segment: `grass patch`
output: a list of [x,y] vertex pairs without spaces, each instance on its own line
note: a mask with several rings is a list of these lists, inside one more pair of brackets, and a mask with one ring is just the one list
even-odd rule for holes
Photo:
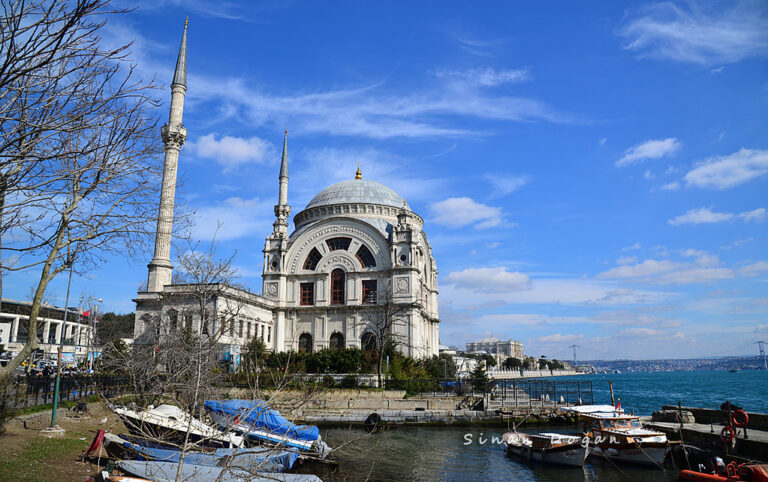
[[57,463],[63,459],[73,459],[81,453],[88,443],[73,437],[54,439],[39,437],[26,443],[18,454],[3,454],[4,462],[0,464],[0,480],[9,481],[37,481],[64,480],[66,476],[60,478],[55,475]]

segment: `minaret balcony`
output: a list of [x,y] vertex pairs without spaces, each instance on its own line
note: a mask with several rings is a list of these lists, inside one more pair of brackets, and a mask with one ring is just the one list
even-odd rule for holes
[[180,147],[183,145],[187,136],[187,129],[181,124],[174,125],[170,124],[166,124],[161,127],[161,137],[164,143],[171,146]]

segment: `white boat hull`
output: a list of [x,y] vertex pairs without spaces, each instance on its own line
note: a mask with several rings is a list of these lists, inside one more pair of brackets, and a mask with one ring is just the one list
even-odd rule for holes
[[507,452],[515,455],[525,460],[531,460],[548,464],[552,464],[581,467],[584,463],[586,448],[577,446],[563,450],[549,450],[543,451],[533,449],[527,446],[507,445]]
[[589,455],[596,458],[607,458],[615,462],[652,465],[663,465],[667,450],[667,447],[644,447],[639,447],[625,448],[603,447],[591,447]]

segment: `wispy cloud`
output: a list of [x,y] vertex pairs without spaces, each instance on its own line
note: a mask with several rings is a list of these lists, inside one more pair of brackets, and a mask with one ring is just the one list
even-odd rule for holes
[[191,231],[193,238],[200,240],[210,240],[214,238],[220,241],[227,241],[252,236],[260,237],[269,232],[271,203],[263,201],[257,198],[245,199],[238,197],[232,197],[221,202],[201,207],[194,212],[194,225]]
[[438,202],[432,203],[429,208],[435,223],[457,228],[472,224],[474,224],[476,228],[481,229],[498,226],[502,220],[502,208],[490,206],[475,201],[468,197],[453,197]]
[[468,268],[464,270],[451,272],[447,276],[443,278],[443,282],[453,284],[474,291],[501,291],[499,292],[526,290],[530,288],[530,280],[527,274],[516,272],[511,272],[503,267],[497,267],[493,268]]
[[494,57],[498,49],[507,42],[503,40],[485,40],[475,37],[464,32],[458,32],[454,31],[451,35],[461,50],[476,56],[485,57]]
[[506,70],[508,69],[497,70],[490,67],[482,68],[470,69],[462,71],[446,70],[438,70],[434,73],[437,77],[465,83],[478,86],[489,87],[512,83],[516,83],[530,80],[531,77],[528,69]]
[[201,137],[196,141],[189,142],[189,147],[198,157],[212,159],[221,165],[227,171],[247,163],[256,163],[260,164],[277,162],[276,150],[272,144],[258,137],[243,138],[225,135],[221,136],[217,133],[211,133]]
[[618,167],[622,167],[642,162],[648,159],[655,159],[678,152],[682,144],[675,138],[649,140],[625,150],[623,157],[614,163]]
[[726,212],[718,212],[706,207],[689,209],[687,212],[669,220],[669,224],[673,225],[692,224],[714,224],[729,221],[736,218],[739,218],[746,222],[760,222],[764,220],[766,216],[766,208],[759,208],[737,214]]
[[493,187],[492,196],[496,197],[505,196],[519,189],[531,181],[531,176],[525,175],[503,174],[489,174],[484,177]]
[[666,259],[662,260],[649,259],[638,263],[619,266],[598,274],[597,279],[610,279],[639,281],[656,284],[680,284],[701,283],[734,278],[735,274],[732,269],[720,267],[717,257],[701,252],[690,253],[692,255],[697,255],[695,261],[674,261]]
[[685,175],[685,180],[688,186],[717,189],[721,190],[737,186],[762,176],[768,173],[768,150],[760,150],[742,149],[737,152],[726,156],[719,156],[706,159],[697,164],[694,168]]
[[677,4],[670,2],[656,3],[642,8],[630,15],[618,33],[628,41],[625,48],[646,57],[653,57],[706,65],[737,62],[745,58],[768,55],[768,9],[763,1],[744,0],[731,2],[711,2],[693,1]]

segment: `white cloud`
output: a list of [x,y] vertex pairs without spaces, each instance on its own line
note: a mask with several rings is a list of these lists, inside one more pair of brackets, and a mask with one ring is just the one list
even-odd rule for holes
[[758,208],[751,211],[744,212],[737,215],[741,218],[746,222],[754,221],[755,222],[761,222],[765,220],[766,216],[766,208]]
[[729,155],[709,158],[700,163],[685,175],[686,185],[705,188],[722,189],[730,188],[744,183],[768,173],[768,150],[760,150],[742,149],[737,152]]
[[194,221],[191,234],[195,239],[208,240],[215,238],[221,241],[225,241],[252,236],[262,237],[269,232],[271,203],[261,201],[257,198],[249,199],[244,199],[237,197],[231,197],[222,202],[215,205],[205,206],[195,210]]
[[479,203],[468,197],[453,197],[430,205],[430,210],[436,223],[459,228],[470,224],[479,223],[474,226],[481,229],[496,226],[500,224],[502,216],[502,209],[498,207],[494,207]]
[[251,163],[271,163],[277,161],[276,152],[271,143],[257,137],[243,138],[226,135],[220,137],[218,133],[211,133],[199,138],[196,142],[190,143],[190,146],[197,156],[215,160],[227,170],[237,168],[240,164]]
[[646,170],[644,173],[644,178],[647,180],[651,180],[655,178],[655,176],[650,170]]
[[531,176],[525,175],[497,174],[489,174],[485,176],[486,180],[491,183],[494,189],[492,194],[495,196],[505,196],[519,189],[531,181]]
[[623,157],[614,163],[618,167],[622,167],[642,162],[647,159],[657,159],[676,152],[680,149],[681,143],[675,138],[661,139],[649,140],[625,150]]
[[636,250],[642,249],[642,245],[639,243],[638,243],[633,244],[633,245],[625,247],[621,249],[622,252]]
[[718,223],[730,220],[735,216],[732,213],[716,212],[706,207],[702,207],[700,208],[690,209],[684,214],[671,219],[667,222],[672,225],[691,224]]
[[733,63],[749,57],[766,55],[768,51],[768,12],[763,2],[746,0],[729,2],[701,2],[695,1],[678,4],[670,2],[657,3],[644,7],[630,17],[619,33],[629,41],[624,47],[643,56],[671,59],[677,61],[709,65],[717,63]]
[[719,267],[719,257],[700,250],[689,249],[682,252],[682,256],[689,258],[697,258],[692,262],[687,262],[674,261],[666,259],[662,260],[649,259],[638,263],[619,266],[600,273],[596,277],[600,279],[610,279],[640,281],[656,284],[685,284],[709,282],[718,280],[735,278],[735,274],[732,269]]
[[629,264],[634,263],[638,260],[637,256],[623,256],[625,257],[621,257],[617,260],[617,264]]
[[746,222],[762,222],[766,216],[766,208],[759,208],[737,214],[726,212],[719,212],[713,211],[709,208],[705,207],[689,209],[685,214],[673,218],[668,221],[670,225],[693,224],[711,224],[729,221],[737,217]]
[[654,276],[674,270],[678,268],[680,264],[667,260],[656,260],[650,259],[639,263],[620,266],[608,270],[597,275],[597,278],[602,279],[631,278],[636,278]]
[[676,181],[665,184],[661,188],[661,190],[665,190],[670,191],[678,190],[680,187],[680,183]]
[[536,341],[547,343],[560,343],[576,341],[582,340],[585,336],[582,334],[564,334],[556,333],[556,334],[539,337]]
[[531,285],[530,278],[526,274],[518,272],[511,272],[503,267],[497,267],[493,268],[468,268],[464,270],[451,272],[447,276],[443,278],[443,282],[474,291],[485,291],[498,292],[517,291],[530,289]]
[[501,85],[509,83],[516,83],[530,80],[530,74],[527,69],[505,70],[498,70],[489,67],[485,68],[470,69],[463,71],[439,70],[435,72],[436,77],[445,78],[478,86],[489,87]]
[[604,137],[600,139],[599,140],[598,142],[601,147],[605,145],[607,141],[607,138]]
[[750,277],[752,276],[756,276],[764,272],[768,271],[768,262],[764,261],[759,261],[746,266],[740,269],[740,274]]

